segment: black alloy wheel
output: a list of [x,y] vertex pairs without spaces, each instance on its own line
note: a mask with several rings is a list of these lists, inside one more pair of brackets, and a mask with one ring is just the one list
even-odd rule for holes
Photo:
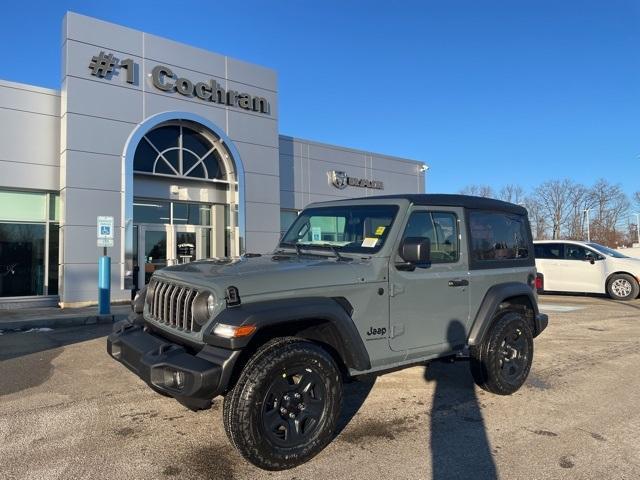
[[489,331],[485,336],[481,344],[470,348],[470,364],[472,376],[477,385],[486,390],[499,395],[508,395],[514,393],[523,385],[527,378],[531,368],[533,356],[533,336],[530,321],[519,311],[506,311],[498,314],[494,319]]
[[268,470],[284,470],[304,463],[320,452],[333,438],[341,408],[342,390],[342,376],[332,356],[321,346],[312,342],[293,337],[285,337],[271,340],[258,349],[245,365],[235,385],[225,396],[223,412],[224,427],[231,443],[235,446],[243,457],[258,467]]
[[500,345],[500,352],[498,360],[499,361],[502,378],[506,383],[513,384],[518,384],[523,372],[528,368],[530,353],[530,348],[522,328],[516,322],[512,322],[507,326],[507,331],[503,333],[503,339]]
[[278,375],[272,382],[263,401],[262,422],[265,433],[274,444],[286,447],[292,447],[306,441],[310,438],[318,424],[325,408],[326,389],[318,373],[307,367],[301,366],[297,368],[290,368]]

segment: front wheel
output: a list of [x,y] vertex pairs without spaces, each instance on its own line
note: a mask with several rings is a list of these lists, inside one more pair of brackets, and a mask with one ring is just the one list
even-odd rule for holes
[[607,291],[610,297],[615,300],[627,301],[637,298],[640,291],[640,288],[636,279],[630,275],[626,274],[616,274],[612,276],[607,285]]
[[533,355],[533,338],[531,326],[525,317],[519,312],[512,311],[503,314],[495,319],[489,331],[479,346],[475,346],[470,349],[470,363],[472,376],[477,385],[490,392],[501,395],[509,395],[515,392],[524,384],[531,368]]
[[290,337],[272,340],[259,349],[245,366],[235,386],[225,397],[223,412],[225,429],[231,442],[246,459],[258,467],[269,470],[284,470],[305,462],[317,454],[332,440],[340,412],[342,393],[341,375],[331,355],[317,344]]

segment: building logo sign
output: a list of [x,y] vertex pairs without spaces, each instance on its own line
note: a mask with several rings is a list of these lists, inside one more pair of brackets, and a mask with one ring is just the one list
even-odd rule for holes
[[377,189],[381,190],[384,189],[384,185],[382,181],[365,179],[348,176],[346,172],[342,171],[335,171],[328,171],[329,182],[335,187],[342,190],[349,186]]
[[[266,98],[230,89],[224,89],[216,80],[211,79],[207,82],[194,82],[188,78],[178,77],[168,66],[158,65],[151,70],[151,81],[154,87],[165,92],[176,92],[186,97],[196,98],[205,101],[270,115],[270,104]],[[111,53],[107,54],[102,50],[98,55],[92,57],[89,67],[92,75],[110,80],[116,70],[126,69],[125,82],[135,85],[137,66],[131,58],[120,60]]]

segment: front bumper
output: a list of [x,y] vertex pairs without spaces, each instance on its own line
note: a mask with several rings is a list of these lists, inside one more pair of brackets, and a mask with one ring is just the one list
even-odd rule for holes
[[535,317],[535,326],[536,330],[535,332],[535,336],[537,336],[545,330],[548,325],[548,315],[540,313],[538,313]]
[[107,351],[115,359],[124,365],[146,382],[151,388],[161,393],[172,397],[194,410],[209,408],[214,397],[225,392],[233,367],[240,352],[206,345],[196,354],[191,353],[184,347],[148,331],[140,324],[135,324],[130,321],[124,321],[115,325],[113,333],[107,338]]

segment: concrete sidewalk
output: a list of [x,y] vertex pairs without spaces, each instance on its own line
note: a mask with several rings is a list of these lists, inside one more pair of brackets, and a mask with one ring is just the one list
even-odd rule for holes
[[98,315],[98,307],[72,308],[61,309],[57,307],[28,308],[12,309],[0,309],[0,331],[25,330],[36,328],[52,328],[103,323],[112,323],[127,318],[131,310],[130,304],[124,305],[111,305],[111,315]]

